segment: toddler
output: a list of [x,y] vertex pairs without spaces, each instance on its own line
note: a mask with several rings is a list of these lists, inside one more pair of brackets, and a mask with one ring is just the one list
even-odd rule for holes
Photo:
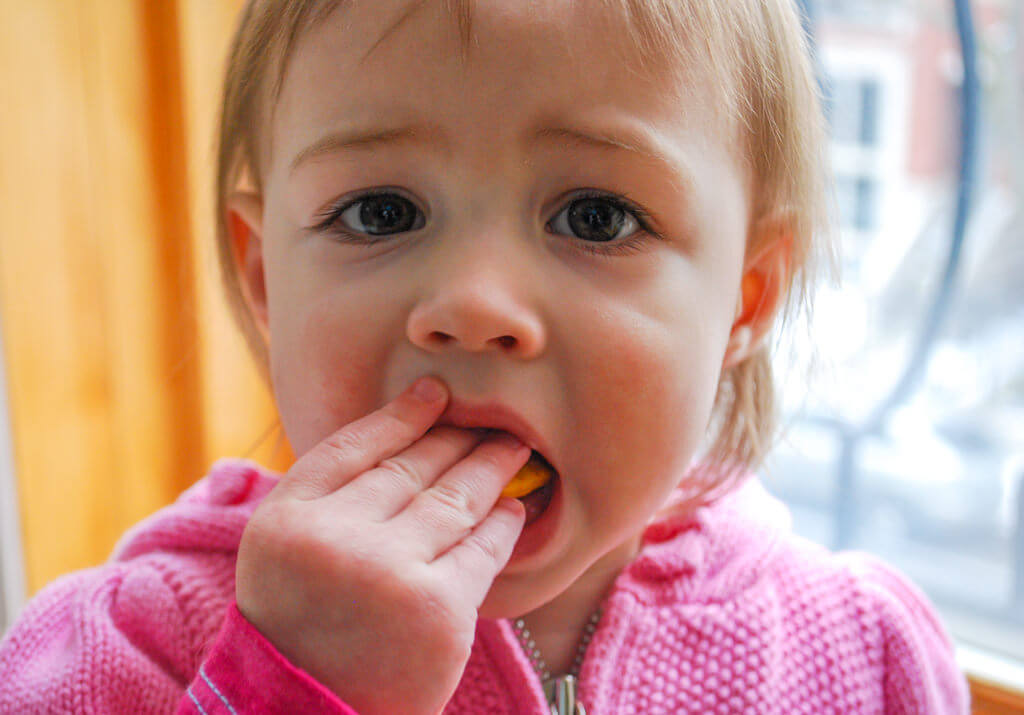
[[[242,14],[229,58],[223,95],[217,188],[221,260],[237,316],[270,383],[297,462],[282,476],[242,460],[224,460],[176,502],[129,531],[105,566],[62,577],[35,597],[0,647],[0,712],[227,713],[964,713],[968,697],[948,636],[920,591],[866,554],[832,554],[788,533],[786,510],[747,475],[760,464],[774,431],[768,340],[781,315],[800,305],[823,234],[823,130],[799,18],[790,0],[250,0]],[[536,477],[514,497],[503,491],[528,461]]]

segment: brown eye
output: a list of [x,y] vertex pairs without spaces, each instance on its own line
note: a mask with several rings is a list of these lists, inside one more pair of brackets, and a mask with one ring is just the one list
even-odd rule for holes
[[609,197],[586,197],[571,201],[550,223],[552,230],[563,235],[571,235],[584,241],[601,242],[609,242],[633,234],[640,226],[631,211]]
[[384,235],[412,230],[416,224],[418,216],[418,210],[412,202],[396,194],[382,193],[362,197],[350,203],[339,212],[337,219],[347,231],[372,235]]

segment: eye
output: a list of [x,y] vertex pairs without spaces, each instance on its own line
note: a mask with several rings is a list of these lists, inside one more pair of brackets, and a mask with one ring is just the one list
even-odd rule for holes
[[640,209],[631,205],[619,197],[597,193],[592,193],[575,198],[549,222],[551,230],[562,235],[570,235],[588,242],[608,243],[634,234],[639,230],[648,230],[644,220],[645,213]]
[[323,220],[314,228],[318,230],[328,230],[348,236],[368,235],[373,236],[395,234],[417,229],[424,225],[425,220],[416,206],[411,201],[396,193],[389,192],[368,193],[354,199],[348,199],[327,209],[322,215]]

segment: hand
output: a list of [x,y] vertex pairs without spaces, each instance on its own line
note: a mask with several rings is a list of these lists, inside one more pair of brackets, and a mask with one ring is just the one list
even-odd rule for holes
[[529,458],[529,449],[508,434],[432,426],[447,403],[447,393],[436,379],[424,378],[443,390],[436,402],[422,401],[410,388],[381,409],[338,430],[300,458],[256,510],[242,536],[236,570],[236,597],[239,611],[295,665],[305,670],[363,715],[378,713],[434,714],[441,711],[459,682],[474,640],[477,611],[498,573],[506,565],[526,518],[523,506],[514,499],[499,499],[500,491]]

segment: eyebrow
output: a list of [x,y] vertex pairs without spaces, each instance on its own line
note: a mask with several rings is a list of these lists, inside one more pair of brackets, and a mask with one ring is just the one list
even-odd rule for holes
[[[424,125],[420,124],[381,129],[372,128],[330,133],[299,152],[291,162],[289,172],[294,173],[299,166],[318,157],[347,150],[371,151],[381,146],[422,143],[432,138],[440,139],[444,150],[450,152],[449,145],[443,140],[444,134],[436,125]],[[655,143],[640,136],[600,131],[586,131],[570,127],[556,126],[546,126],[537,130],[531,137],[533,143],[540,141],[566,143],[578,148],[587,148],[609,154],[619,155],[624,151],[658,163],[674,174],[678,174],[680,169]]]
[[534,140],[549,140],[559,142],[567,142],[576,147],[585,147],[598,150],[602,152],[619,154],[624,151],[661,163],[674,170],[678,170],[664,152],[658,149],[654,144],[638,136],[630,136],[610,132],[592,131],[585,131],[569,127],[545,127],[538,130],[533,136]]
[[613,156],[620,157],[626,152],[647,161],[654,161],[666,174],[669,185],[685,200],[693,193],[694,179],[687,162],[680,163],[672,159],[669,152],[662,148],[655,137],[642,132],[635,132],[625,129],[617,131],[603,131],[595,129],[586,131],[570,127],[550,126],[539,129],[533,136],[534,140],[548,140],[580,148],[586,147]]
[[381,146],[423,142],[426,138],[437,136],[441,133],[432,127],[421,125],[410,125],[385,129],[361,129],[345,132],[333,132],[318,140],[298,153],[290,163],[289,173],[294,173],[300,165],[316,158],[346,150],[358,150],[369,151]]

